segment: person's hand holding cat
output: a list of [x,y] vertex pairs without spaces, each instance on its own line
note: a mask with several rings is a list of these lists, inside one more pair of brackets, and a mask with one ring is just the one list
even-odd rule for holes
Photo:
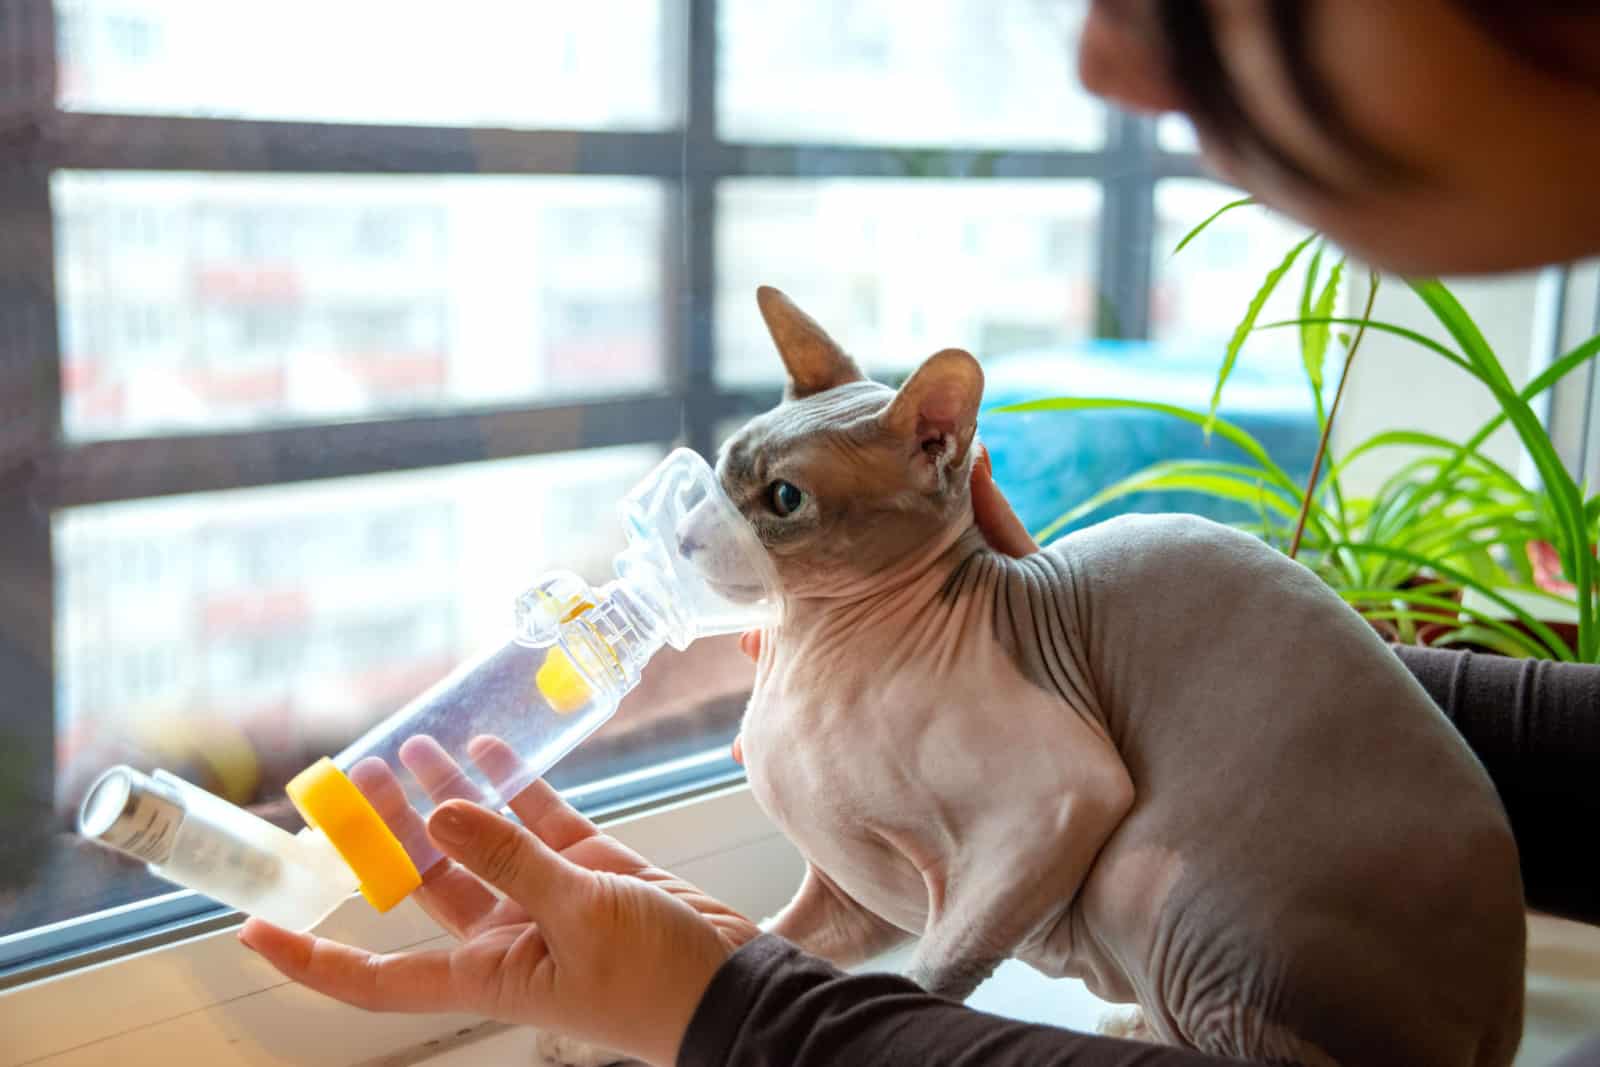
[[436,809],[427,831],[450,858],[429,872],[415,899],[461,942],[451,948],[376,954],[309,934],[296,934],[253,918],[240,930],[239,939],[294,981],[357,1007],[375,1011],[464,1012],[553,1031],[662,1066],[672,1064],[700,998],[724,960],[759,932],[749,920],[602,833],[541,780],[511,800],[510,807],[528,829],[470,802],[453,799]]
[[1022,558],[1040,550],[1039,546],[1011,507],[993,479],[991,456],[980,442],[971,480],[971,495],[975,521],[991,547],[1014,558]]

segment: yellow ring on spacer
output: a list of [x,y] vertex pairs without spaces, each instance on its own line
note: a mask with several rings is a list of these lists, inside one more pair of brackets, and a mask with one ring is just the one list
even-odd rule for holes
[[359,880],[362,894],[379,913],[388,911],[421,885],[421,877],[402,845],[366,797],[331,760],[325,756],[295,776],[286,787],[287,795],[310,827],[321,830]]

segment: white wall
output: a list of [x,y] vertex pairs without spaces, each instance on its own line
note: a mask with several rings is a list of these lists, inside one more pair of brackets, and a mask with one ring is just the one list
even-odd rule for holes
[[[1436,354],[1402,338],[1369,330],[1357,355],[1334,434],[1334,447],[1340,454],[1377,432],[1390,429],[1418,429],[1463,441],[1500,410],[1486,387]],[[1447,284],[1479,326],[1518,386],[1528,381],[1539,302],[1537,271],[1494,279],[1446,279]],[[1448,337],[1424,306],[1399,279],[1384,278],[1374,309],[1374,318],[1407,327],[1448,343]],[[1569,291],[1566,345],[1574,344],[1593,332],[1596,266],[1576,270]],[[1575,460],[1587,378],[1581,372],[1568,379],[1576,385],[1558,398],[1551,417],[1571,459]],[[1347,492],[1365,494],[1414,453],[1387,449],[1376,462],[1358,464],[1346,477]],[[1521,471],[1521,446],[1509,428],[1496,434],[1487,445],[1488,456],[1516,471]],[[1359,315],[1366,298],[1365,271],[1350,271],[1353,283],[1347,296],[1349,315]]]
[[[1586,414],[1592,428],[1600,425],[1600,396],[1596,396],[1590,411],[1590,397],[1595,391],[1597,373],[1593,360],[1587,369],[1569,375],[1566,388],[1557,391],[1551,414],[1552,436],[1572,470],[1592,484],[1600,480],[1600,429],[1594,429],[1585,441]],[[1562,350],[1570,349],[1600,331],[1600,261],[1591,261],[1574,269],[1568,287]]]

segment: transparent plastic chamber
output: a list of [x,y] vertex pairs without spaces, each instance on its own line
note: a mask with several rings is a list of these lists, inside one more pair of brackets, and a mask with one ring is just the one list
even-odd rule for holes
[[507,642],[464,665],[337,755],[306,768],[287,789],[308,826],[295,836],[159,770],[150,778],[123,766],[110,769],[90,788],[79,815],[80,833],[150,863],[152,872],[294,929],[310,927],[357,888],[381,911],[395,905],[441,857],[425,833],[425,816],[438,804],[453,797],[499,806],[528,786],[611,717],[648,662],[664,645],[685,649],[695,638],[772,625],[779,608],[776,574],[754,531],[723,494],[710,467],[697,454],[682,448],[670,454],[619,503],[627,544],[614,560],[615,579],[597,588],[568,572],[551,572],[515,600],[514,626]]

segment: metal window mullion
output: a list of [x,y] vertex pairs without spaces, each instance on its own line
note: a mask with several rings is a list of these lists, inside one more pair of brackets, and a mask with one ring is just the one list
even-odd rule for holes
[[1099,151],[1011,148],[959,148],[923,146],[854,145],[823,143],[717,143],[710,146],[707,161],[710,170],[726,177],[882,178],[1018,179],[1103,178],[1110,174],[1107,153]]
[[60,451],[39,474],[37,494],[54,508],[189,493],[218,491],[333,478],[419,470],[458,464],[612,446],[659,443],[673,439],[679,432],[681,405],[674,395],[653,394],[608,400],[450,412],[446,414],[271,427],[239,431],[84,442]]
[[1153,122],[1112,110],[1107,119],[1106,171],[1102,182],[1102,220],[1098,258],[1099,298],[1095,334],[1100,337],[1145,338],[1149,329],[1149,294],[1151,278],[1151,244],[1154,221],[1154,179],[1156,158]]
[[[9,149],[2,165],[44,164],[66,169],[301,174],[449,174],[637,176],[676,179],[695,174],[711,177],[908,177],[987,179],[1110,178],[1121,165],[1108,152],[1040,149],[987,149],[811,143],[727,143],[716,138],[714,87],[716,73],[698,55],[683,77],[691,102],[682,131],[521,130],[287,122],[165,116],[63,113],[53,121],[50,137]],[[706,23],[694,16],[713,0],[695,0],[685,32],[701,34],[696,48],[714,56],[716,36],[694,28]],[[1163,167],[1183,174],[1195,169],[1183,156],[1162,158]]]
[[676,176],[679,164],[678,137],[671,131],[576,131],[349,124],[62,112],[55,121],[51,137],[35,149],[47,163],[65,169],[271,173],[398,174],[605,175]]
[[707,457],[714,451],[717,414],[715,401],[716,203],[718,173],[713,164],[720,158],[717,131],[717,75],[718,69],[717,0],[687,0],[686,56],[684,87],[686,104],[680,152],[680,204],[676,217],[681,235],[681,271],[678,282],[680,364],[686,438],[689,446]]
[[[54,808],[57,717],[55,667],[58,602],[49,510],[34,496],[34,473],[49,460],[60,438],[60,361],[55,286],[55,250],[48,166],[10,165],[0,179],[0,327],[0,605],[0,823],[0,892],[10,878],[35,872],[54,828],[47,814]],[[0,0],[0,15],[7,29],[0,51],[0,155],[37,142],[53,111],[56,76],[54,13],[50,0]]]
[[55,21],[53,2],[49,0],[0,0],[0,128],[42,124],[53,110],[56,84]]

